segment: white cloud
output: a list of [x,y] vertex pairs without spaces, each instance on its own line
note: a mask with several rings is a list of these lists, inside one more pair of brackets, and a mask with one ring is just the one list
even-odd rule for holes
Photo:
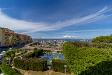
[[[75,29],[74,31],[66,31],[64,33],[85,33],[85,32],[103,32],[104,31],[104,32],[112,32],[112,29],[90,29],[90,30],[78,30],[77,32]],[[63,33],[62,34],[63,34]]]
[[108,12],[112,10],[107,7],[104,7],[104,8],[93,14],[88,15],[83,17],[70,19],[71,20],[66,20],[62,22],[59,22],[51,24],[45,23],[31,22],[26,21],[22,20],[20,20],[10,17],[2,12],[1,8],[0,11],[0,27],[5,27],[15,30],[21,30],[26,32],[24,33],[31,33],[41,31],[47,31],[61,29],[61,28],[69,26],[74,25],[82,24],[89,23],[93,22],[99,19],[106,18],[104,17],[109,16],[104,14]]
[[5,14],[1,11],[0,12],[0,25],[1,27],[5,27],[10,28],[14,30],[22,30],[29,31],[34,30],[38,29],[36,30],[41,30],[41,29],[46,27],[48,25],[41,23],[37,23],[29,22],[22,20],[18,20],[10,17]]
[[64,35],[63,38],[81,38],[78,36],[68,35]]
[[57,23],[56,26],[58,25],[59,26],[60,24],[60,27],[64,27],[68,26],[81,24],[90,23],[95,21],[99,19],[105,18],[107,15],[103,15],[106,13],[112,10],[110,9],[106,6],[104,8],[93,14],[88,15],[80,18],[75,18],[67,20],[63,22]]

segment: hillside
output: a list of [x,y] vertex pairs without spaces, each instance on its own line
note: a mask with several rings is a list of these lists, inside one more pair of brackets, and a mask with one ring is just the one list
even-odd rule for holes
[[[101,39],[102,40],[102,37],[98,37],[92,40],[97,40],[99,42],[99,44],[98,43],[96,43],[96,41],[92,42],[92,43],[68,42],[64,44],[63,48],[64,48],[64,56],[65,56],[65,59],[69,66],[69,68],[70,68],[71,72],[73,72],[75,75],[112,75],[112,66],[111,65],[112,65],[112,45],[111,44],[106,44],[106,46],[105,47],[102,47],[102,44],[104,45],[104,42],[107,42],[107,41],[105,41],[105,40],[108,40],[108,43],[110,43],[111,41],[110,41],[111,36],[105,36],[105,40],[103,41],[103,44],[102,41],[101,42],[99,41]],[[103,39],[104,39],[104,38]],[[110,41],[110,42],[109,41]],[[96,45],[95,45],[96,44]],[[94,46],[93,45],[94,45]],[[98,46],[97,46],[98,45]],[[109,45],[109,46],[108,46]]]

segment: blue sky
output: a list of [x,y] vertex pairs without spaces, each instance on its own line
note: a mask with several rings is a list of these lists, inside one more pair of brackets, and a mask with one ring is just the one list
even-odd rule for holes
[[27,34],[33,37],[34,38],[82,38],[86,39],[93,38],[97,36],[105,35],[109,35],[112,34],[112,0],[0,0],[0,27],[4,27],[9,28],[15,31],[23,34]]

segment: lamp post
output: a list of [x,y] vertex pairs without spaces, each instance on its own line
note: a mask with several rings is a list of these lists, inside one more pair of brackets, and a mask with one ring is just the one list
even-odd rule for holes
[[50,60],[48,66],[49,72],[48,70],[48,75],[52,75],[50,73],[50,71],[52,68],[52,60]]
[[48,66],[49,70],[51,70],[51,65]]
[[51,61],[50,59],[48,67],[49,69],[50,71],[51,69],[52,63],[52,59]]
[[64,65],[65,71],[65,75],[66,75],[67,65]]
[[49,68],[48,75],[50,75],[51,65],[48,65],[48,70]]

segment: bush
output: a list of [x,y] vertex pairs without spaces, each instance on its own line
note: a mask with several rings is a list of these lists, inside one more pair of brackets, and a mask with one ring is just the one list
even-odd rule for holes
[[[63,66],[68,64],[65,63],[65,61],[57,59],[53,59],[55,60],[52,60],[52,69],[57,72],[63,72],[64,74],[65,71],[65,67]],[[68,67],[67,66],[66,69],[68,73],[69,71]]]
[[1,68],[2,72],[6,75],[23,75],[16,70],[11,68],[13,67],[10,66],[10,65],[3,63],[0,68]]
[[90,47],[99,48],[112,48],[112,44],[102,43],[92,43],[91,42]]
[[15,51],[14,50],[11,50],[7,51],[4,55],[4,57],[9,58],[14,58],[15,56]]
[[97,43],[112,43],[112,36],[99,36],[101,37],[97,37],[92,40],[92,42]]
[[103,61],[99,63],[94,66],[89,67],[87,70],[81,72],[79,75],[112,75],[112,60],[106,60],[108,61]]
[[32,53],[33,57],[38,57],[43,55],[43,50],[41,49],[39,50],[34,50],[33,55]]
[[43,50],[39,49],[41,50],[35,50],[32,52],[31,52],[24,56],[22,57],[29,58],[38,57],[43,55],[44,54]]
[[45,59],[41,59],[37,58],[39,59],[35,58],[25,58],[21,59],[19,58],[15,58],[14,61],[14,66],[20,69],[27,70],[40,71],[45,71],[47,68],[47,61]]
[[72,43],[65,43],[64,47],[63,45],[64,51],[63,51],[65,58],[65,59],[71,71],[71,72],[75,72],[73,73],[77,75],[79,74],[83,71],[87,70],[90,66],[94,66],[100,62],[105,61],[109,59],[112,59],[112,48],[101,48],[87,47],[80,47],[82,48],[78,47],[74,47],[76,46],[72,44],[74,43],[70,44]]
[[112,48],[112,44],[110,43],[105,43],[99,42],[101,43],[93,42],[89,43],[91,42],[87,43],[83,42],[67,42],[63,45],[65,46],[66,45],[71,45],[73,47],[81,48],[85,47],[94,48]]
[[71,45],[73,47],[79,47],[77,48],[81,47],[79,48],[85,47],[89,47],[90,46],[89,43],[83,42],[67,42],[63,44],[65,45],[63,46],[67,45]]

